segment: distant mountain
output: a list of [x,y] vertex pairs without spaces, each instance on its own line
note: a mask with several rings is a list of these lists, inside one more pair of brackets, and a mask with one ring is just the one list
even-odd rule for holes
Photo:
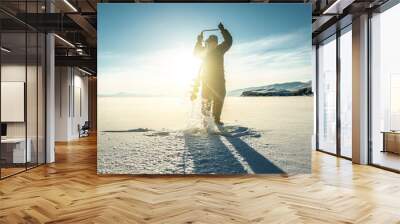
[[241,89],[235,90],[228,92],[228,96],[306,96],[313,95],[311,85],[311,81],[306,82],[290,82],[273,84],[264,86],[256,87],[252,87]]

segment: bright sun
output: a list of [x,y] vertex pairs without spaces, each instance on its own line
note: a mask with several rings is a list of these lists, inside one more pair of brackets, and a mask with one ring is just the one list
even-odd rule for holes
[[201,61],[197,58],[193,56],[193,49],[187,49],[182,48],[172,51],[165,55],[166,61],[165,67],[167,70],[167,74],[178,87],[187,89],[192,84],[194,79],[196,78],[198,74]]

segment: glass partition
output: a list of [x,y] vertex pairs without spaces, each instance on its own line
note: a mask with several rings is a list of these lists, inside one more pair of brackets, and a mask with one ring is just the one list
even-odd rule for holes
[[318,149],[324,151],[331,153],[336,153],[336,83],[336,36],[333,36],[323,43],[319,45],[318,50],[318,121]]
[[348,158],[352,158],[352,38],[351,25],[342,31],[340,38],[340,89],[340,140],[340,151],[341,155]]
[[373,16],[371,20],[372,58],[371,89],[371,131],[372,148],[371,151],[371,162],[376,165],[396,170],[400,170],[400,94],[400,65],[399,61],[400,43],[400,34],[397,29],[400,18],[400,3],[384,12]]
[[[37,166],[37,165],[45,163],[45,61],[46,56],[45,49],[46,40],[44,34],[29,25],[17,20],[10,16],[0,12],[0,45],[1,49],[0,66],[0,88],[1,92],[0,103],[1,136],[0,153],[0,177],[1,179]],[[9,1],[7,2],[1,2],[0,6],[4,6],[15,9],[19,13],[39,13],[43,12],[44,1]]]
[[27,72],[26,61],[27,56],[26,47],[26,32],[3,33],[1,35],[1,45],[2,49],[1,56],[1,107],[0,105],[2,130],[1,143],[1,156],[2,166],[1,174],[3,178],[25,170],[26,168],[26,162],[30,162],[31,154],[26,136],[27,131],[26,118],[26,76]]

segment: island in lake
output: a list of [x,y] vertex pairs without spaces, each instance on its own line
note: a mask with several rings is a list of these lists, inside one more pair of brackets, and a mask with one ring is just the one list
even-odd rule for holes
[[256,87],[252,87],[230,91],[227,96],[240,96],[244,97],[253,96],[309,96],[313,95],[311,81],[306,82],[290,82],[273,84],[264,86]]

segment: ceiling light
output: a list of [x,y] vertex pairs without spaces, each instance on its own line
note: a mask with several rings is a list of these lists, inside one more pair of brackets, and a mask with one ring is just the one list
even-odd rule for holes
[[64,0],[64,1],[74,12],[78,12],[78,11],[68,0]]
[[322,14],[342,14],[344,9],[346,8],[354,2],[356,0],[337,0],[327,8]]
[[12,51],[4,47],[1,47],[1,51],[3,51],[7,53],[10,53]]
[[77,48],[76,51],[78,55],[83,55],[83,49],[79,48]]
[[78,67],[78,71],[79,70],[84,73],[90,76],[93,75],[91,73]]
[[70,42],[60,36],[56,34],[53,35],[65,43],[73,48],[75,48],[75,45],[74,45]]

